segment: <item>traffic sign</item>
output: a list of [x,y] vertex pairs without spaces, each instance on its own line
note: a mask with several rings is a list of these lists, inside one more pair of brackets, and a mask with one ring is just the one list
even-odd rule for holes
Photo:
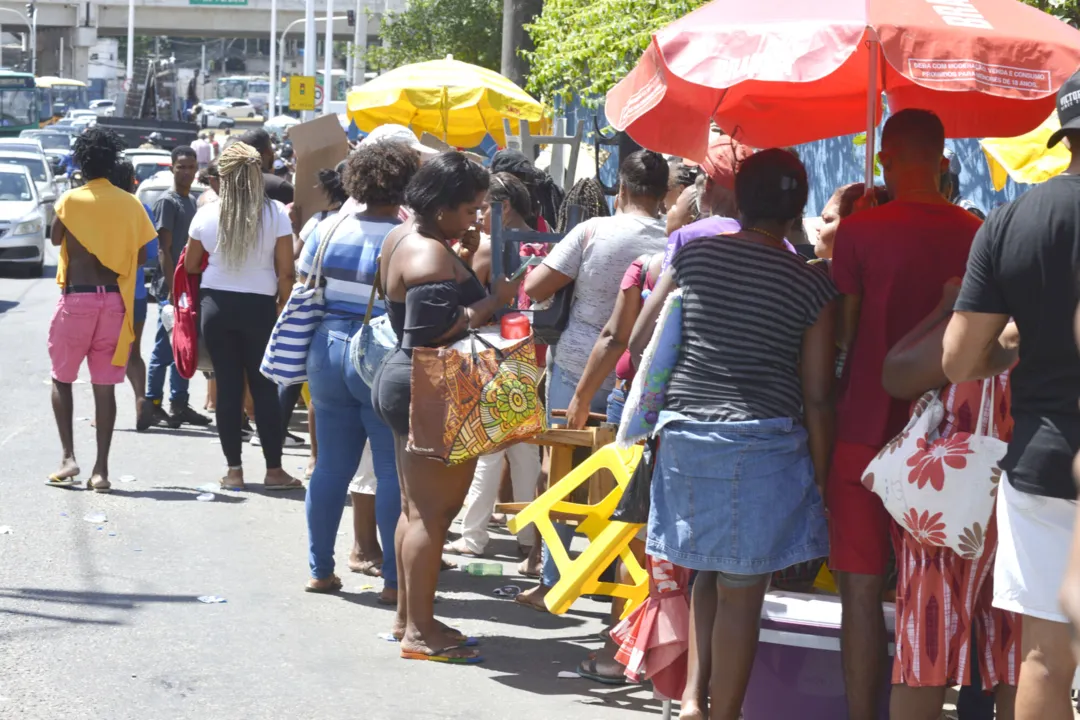
[[323,103],[323,86],[320,84],[316,84],[315,93],[315,103],[316,107],[321,107]]
[[289,80],[289,106],[292,111],[313,111],[321,99],[321,95],[314,76],[292,75]]

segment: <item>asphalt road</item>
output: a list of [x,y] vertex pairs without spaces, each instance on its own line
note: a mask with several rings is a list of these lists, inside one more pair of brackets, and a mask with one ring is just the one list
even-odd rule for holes
[[[559,670],[572,670],[596,642],[608,606],[583,600],[565,616],[543,615],[497,597],[491,591],[502,584],[530,585],[514,574],[514,539],[500,536],[492,543],[510,578],[475,578],[460,572],[443,573],[436,612],[447,621],[482,639],[486,664],[473,667],[402,661],[395,645],[378,637],[390,629],[391,612],[374,604],[381,581],[343,572],[345,592],[338,597],[306,595],[307,563],[303,494],[228,493],[210,502],[196,501],[200,486],[218,480],[224,463],[213,429],[134,432],[134,402],[130,385],[118,388],[119,413],[111,463],[114,491],[110,496],[44,487],[43,481],[59,462],[60,450],[49,401],[49,365],[45,338],[58,291],[51,277],[27,281],[0,270],[0,596],[0,718],[24,720],[338,719],[603,720],[658,715],[660,704],[639,688],[608,688],[578,679],[558,679]],[[75,385],[76,449],[85,477],[93,463],[92,397],[89,383]],[[351,536],[351,512],[346,509],[338,544],[338,561],[343,569]],[[262,459],[257,447],[244,450],[250,479],[257,481]],[[307,451],[289,451],[286,469],[300,473]],[[205,389],[201,378],[192,385],[192,396],[201,402]],[[226,604],[202,604],[196,597],[222,595]],[[87,522],[85,516],[104,512],[107,522]],[[143,337],[143,357],[148,357],[152,332]],[[157,321],[152,309],[148,329]]]

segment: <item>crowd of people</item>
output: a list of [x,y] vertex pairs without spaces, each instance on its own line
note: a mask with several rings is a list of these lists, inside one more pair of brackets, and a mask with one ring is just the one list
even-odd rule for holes
[[[609,203],[597,179],[582,180],[565,194],[521,152],[500,151],[487,169],[459,151],[434,152],[405,128],[384,125],[361,142],[340,166],[317,174],[326,205],[300,225],[290,184],[274,173],[274,147],[264,130],[242,134],[210,163],[190,147],[173,150],[174,187],[149,212],[134,199],[115,135],[96,127],[78,137],[74,154],[88,181],[59,200],[52,238],[62,248],[57,280],[63,290],[49,335],[53,398],[64,458],[48,484],[69,487],[80,473],[73,448],[71,384],[85,358],[94,388],[98,456],[87,486],[107,493],[109,444],[115,420],[114,386],[130,377],[139,397],[138,428],[211,424],[189,406],[188,388],[173,362],[169,331],[160,320],[146,377],[137,348],[147,303],[139,274],[150,241],[158,240],[163,306],[172,303],[175,265],[201,280],[199,323],[213,368],[215,424],[228,467],[220,486],[243,491],[242,445],[252,418],[266,463],[266,490],[301,490],[280,463],[300,385],[277,387],[260,372],[260,361],[295,282],[322,277],[326,308],[306,354],[312,457],[306,497],[310,593],[338,592],[334,545],[347,496],[352,499],[354,536],[347,567],[385,580],[378,601],[398,609],[391,630],[403,658],[472,664],[482,659],[480,643],[436,619],[433,606],[444,552],[474,559],[487,554],[488,526],[504,477],[514,501],[533,500],[544,475],[540,450],[526,443],[452,466],[409,450],[412,350],[446,346],[509,306],[542,303],[573,283],[569,320],[555,345],[544,351],[547,423],[581,428],[598,419],[617,424],[669,295],[682,293],[681,347],[657,422],[658,447],[648,524],[631,544],[635,554],[693,570],[687,678],[681,720],[739,719],[757,649],[762,603],[780,571],[826,563],[840,588],[842,665],[851,719],[877,718],[884,699],[891,640],[891,718],[938,718],[949,686],[979,687],[989,694],[968,695],[967,716],[1051,720],[1072,718],[1070,692],[1075,668],[1066,610],[1080,618],[1080,568],[1067,569],[1077,509],[1071,464],[1080,447],[1080,360],[1073,328],[1080,260],[1080,163],[983,219],[957,202],[941,121],[929,110],[904,110],[889,117],[880,140],[884,187],[841,186],[827,203],[812,246],[804,242],[803,217],[809,194],[807,171],[791,149],[752,150],[715,131],[701,166],[643,149],[621,158],[617,196]],[[869,464],[890,452],[912,416],[914,400],[941,388],[941,436],[962,443],[983,423],[981,398],[990,391],[989,432],[1007,443],[993,516],[970,555],[927,541],[934,528],[895,521],[863,475]],[[523,277],[510,279],[492,262],[491,209],[498,205],[507,228],[561,233],[559,243],[522,246],[522,254],[544,258]],[[397,341],[369,387],[348,358],[365,317],[387,314]],[[528,529],[519,534],[522,574],[540,580],[516,601],[539,611],[560,574],[549,552]],[[599,682],[623,682],[611,639],[578,670]],[[1066,104],[1054,142],[1080,148],[1080,116]],[[196,204],[189,191],[200,168],[212,189]],[[886,635],[884,598],[896,599],[896,634]],[[962,468],[947,451],[924,462]],[[463,532],[450,538],[450,525],[465,507]],[[569,547],[574,528],[562,524],[559,539]],[[171,373],[168,413],[163,406],[166,370]]]

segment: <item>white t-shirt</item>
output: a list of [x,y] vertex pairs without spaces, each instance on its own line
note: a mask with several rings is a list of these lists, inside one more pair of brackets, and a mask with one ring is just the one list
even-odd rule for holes
[[[591,352],[613,311],[622,279],[628,267],[642,255],[663,252],[666,244],[665,225],[662,219],[623,214],[612,217],[594,218],[576,226],[550,251],[543,264],[575,280],[574,292],[569,321],[554,350],[555,363],[571,377],[581,378]],[[614,372],[604,381],[603,390],[610,390],[614,385]]]
[[292,235],[292,226],[284,205],[276,201],[270,201],[264,206],[257,243],[240,268],[225,267],[220,256],[215,251],[218,239],[220,203],[214,203],[200,208],[192,221],[189,231],[190,237],[200,242],[208,254],[208,265],[202,276],[201,287],[210,289],[275,296],[278,290],[277,276],[274,266],[274,256],[277,237]]

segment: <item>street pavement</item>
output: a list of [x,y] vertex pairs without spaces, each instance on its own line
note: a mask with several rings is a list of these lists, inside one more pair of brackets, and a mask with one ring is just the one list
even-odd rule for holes
[[[134,397],[129,384],[117,388],[119,411],[111,458],[112,495],[45,487],[44,480],[58,465],[60,450],[49,400],[50,385],[46,335],[57,293],[51,265],[40,280],[17,279],[6,269],[0,273],[0,718],[20,720],[200,720],[339,719],[602,720],[659,715],[659,702],[642,688],[609,688],[579,679],[559,679],[595,647],[609,606],[582,600],[564,617],[541,614],[495,596],[492,591],[503,584],[532,585],[516,575],[515,539],[499,534],[492,544],[504,567],[504,577],[473,577],[455,570],[442,574],[437,615],[471,635],[480,636],[486,664],[469,667],[400,660],[396,645],[378,637],[389,630],[393,613],[374,602],[382,581],[349,573],[345,564],[351,540],[351,510],[345,509],[336,554],[346,590],[338,597],[303,593],[308,573],[303,493],[222,493],[210,502],[196,501],[200,486],[218,481],[225,466],[213,429],[153,429],[143,435],[134,433]],[[86,479],[94,458],[92,386],[82,381],[74,387],[76,452]],[[262,460],[259,448],[247,447],[244,458],[249,482],[261,481]],[[286,470],[300,475],[306,462],[306,451],[287,451]],[[157,315],[152,308],[141,346],[148,359]],[[192,383],[192,405],[201,408],[206,385],[200,377]],[[197,596],[222,595],[225,604],[203,604]],[[103,512],[106,522],[83,519]]]

